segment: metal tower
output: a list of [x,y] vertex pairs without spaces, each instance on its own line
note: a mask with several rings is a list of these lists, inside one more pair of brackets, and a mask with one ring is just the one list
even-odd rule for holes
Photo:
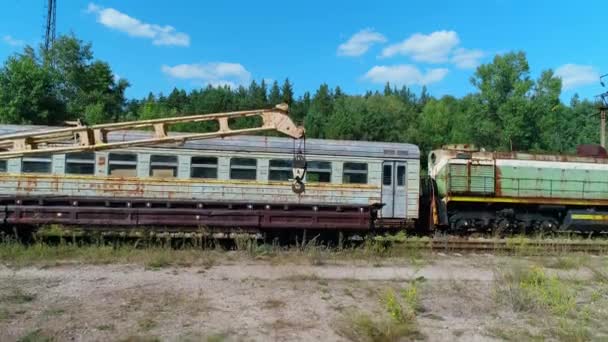
[[45,23],[45,36],[44,47],[45,51],[48,51],[52,45],[55,39],[56,29],[56,0],[45,0],[46,4]]

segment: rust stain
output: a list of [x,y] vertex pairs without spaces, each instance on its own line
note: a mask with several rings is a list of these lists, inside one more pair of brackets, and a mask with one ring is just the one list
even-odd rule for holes
[[495,167],[495,182],[494,180],[495,185],[494,188],[495,196],[500,197],[502,196],[502,173],[500,169],[501,168]]
[[53,176],[52,180],[51,178],[50,186],[53,191],[58,192],[60,187],[60,180],[58,176]]
[[526,160],[541,161],[564,162],[596,163],[601,164],[608,164],[608,158],[600,158],[588,156],[567,155],[553,154],[555,155],[543,154],[528,153],[516,152],[493,152],[493,158],[498,159],[509,159]]

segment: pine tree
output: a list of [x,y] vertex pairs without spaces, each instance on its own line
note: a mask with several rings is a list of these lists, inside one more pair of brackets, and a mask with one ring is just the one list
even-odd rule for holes
[[390,83],[388,82],[386,82],[384,90],[384,96],[389,96],[393,95]]
[[279,86],[277,81],[275,80],[272,85],[270,90],[269,97],[269,102],[273,107],[281,102],[281,94]]
[[281,94],[282,102],[292,106],[293,103],[293,95],[294,97],[293,91],[293,87],[288,78],[286,78],[281,89]]

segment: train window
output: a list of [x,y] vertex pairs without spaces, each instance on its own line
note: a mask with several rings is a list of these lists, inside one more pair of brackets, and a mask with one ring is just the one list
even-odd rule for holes
[[178,160],[176,156],[152,155],[150,159],[150,176],[155,177],[168,178],[172,178],[177,176],[178,164]]
[[327,183],[331,182],[331,174],[332,170],[330,162],[320,161],[307,161],[307,167],[306,178],[307,182],[312,182]]
[[360,184],[367,184],[367,163],[357,163],[347,162],[349,163],[344,163],[343,168],[343,183]]
[[251,180],[255,180],[256,178],[257,160],[250,158],[232,158],[230,165],[230,179]]
[[95,162],[95,152],[78,152],[76,153],[72,153],[66,154],[65,174],[94,174]]
[[191,162],[191,178],[200,178],[217,179],[217,169],[218,159],[215,157],[192,157]]
[[5,160],[0,160],[0,173],[6,173],[7,171],[7,161]]
[[384,165],[383,168],[383,185],[391,185],[392,183],[392,165]]
[[292,165],[293,161],[288,159],[286,160],[275,160],[269,160],[269,180],[274,181],[286,181],[293,178]]
[[110,153],[108,159],[108,174],[112,176],[129,177],[133,177],[137,176],[137,154],[114,153]]
[[403,165],[399,165],[397,168],[397,186],[404,186],[405,182],[405,166]]
[[41,156],[24,157],[22,160],[22,173],[50,173],[52,169],[52,161],[51,156],[47,155],[39,155]]

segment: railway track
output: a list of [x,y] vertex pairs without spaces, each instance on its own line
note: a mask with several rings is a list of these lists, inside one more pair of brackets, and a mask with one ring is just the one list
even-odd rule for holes
[[[547,253],[580,252],[596,254],[608,254],[608,238],[603,237],[591,238],[569,237],[543,238],[522,236],[501,238],[479,237],[463,237],[451,236],[419,237],[398,234],[392,235],[376,236],[372,238],[359,237],[358,239],[349,239],[356,247],[368,242],[384,244],[398,248],[406,248],[438,252],[495,253],[537,255]],[[248,232],[240,230],[229,232],[219,233],[199,231],[191,232],[185,232],[125,230],[110,230],[98,231],[92,235],[90,231],[69,229],[58,229],[58,228],[40,231],[35,234],[42,239],[60,237],[68,241],[74,239],[78,240],[93,236],[98,239],[127,239],[145,241],[197,240],[202,241],[253,240],[260,242],[279,241],[280,245],[289,246],[293,244],[293,240],[284,239],[276,240],[269,236],[259,232]],[[304,240],[310,241],[314,239],[314,243],[319,245],[336,246],[335,236],[331,237],[309,234],[307,240],[304,235]]]
[[589,239],[581,240],[559,239],[506,238],[495,239],[491,238],[470,238],[448,237],[441,237],[439,238],[409,238],[401,240],[394,240],[396,244],[408,248],[415,248],[436,251],[484,252],[489,253],[496,252],[533,254],[540,253],[575,252],[581,252],[603,254],[608,254],[608,240],[604,239]]

